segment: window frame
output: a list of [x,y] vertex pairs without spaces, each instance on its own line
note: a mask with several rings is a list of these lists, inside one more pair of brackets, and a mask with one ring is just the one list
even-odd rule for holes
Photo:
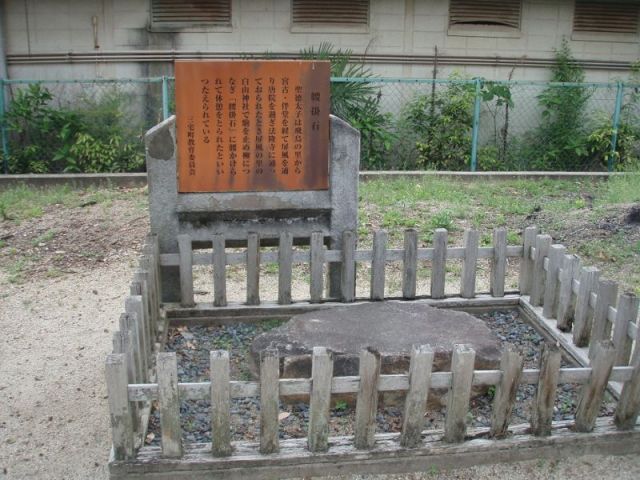
[[371,10],[371,0],[367,0],[367,20],[366,24],[358,24],[346,25],[338,23],[326,22],[294,22],[294,2],[297,0],[291,0],[289,3],[290,10],[289,14],[290,18],[290,33],[326,33],[349,34],[354,34],[369,33],[370,29],[372,11]]
[[490,38],[522,38],[523,8],[523,0],[518,0],[520,4],[520,9],[518,21],[518,27],[514,27],[505,25],[499,25],[463,24],[451,24],[451,4],[453,0],[449,0],[449,8],[447,14],[447,34],[451,36],[487,37]]
[[236,5],[236,0],[227,0],[229,4],[229,23],[201,23],[195,22],[187,24],[186,22],[178,22],[172,23],[168,22],[159,24],[153,22],[153,0],[148,1],[149,11],[148,30],[151,32],[168,32],[203,33],[211,32],[212,33],[228,33],[233,31],[233,18]]

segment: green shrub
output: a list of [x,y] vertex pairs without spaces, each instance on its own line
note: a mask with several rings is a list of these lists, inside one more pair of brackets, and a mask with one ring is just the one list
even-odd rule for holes
[[475,89],[473,83],[460,83],[461,77],[453,74],[449,79],[454,81],[438,92],[434,96],[420,95],[410,102],[402,114],[403,129],[410,129],[419,137],[416,146],[419,153],[419,166],[423,168],[445,170],[464,170],[468,168],[471,150],[471,142]]
[[143,147],[141,141],[142,125],[126,114],[132,99],[115,88],[103,92],[99,97],[93,98],[82,96],[75,99],[79,107],[73,108],[52,107],[53,96],[50,91],[39,84],[31,84],[25,89],[18,90],[5,115],[6,126],[9,136],[9,152],[8,163],[10,173],[51,173],[70,172],[75,173],[88,172],[92,173],[142,170],[144,163]]

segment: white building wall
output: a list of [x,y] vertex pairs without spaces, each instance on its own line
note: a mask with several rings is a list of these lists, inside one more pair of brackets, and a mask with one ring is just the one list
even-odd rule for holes
[[[436,45],[440,56],[530,58],[549,59],[563,37],[567,38],[576,57],[585,60],[632,62],[640,57],[640,38],[605,37],[572,38],[573,0],[524,0],[521,31],[515,34],[504,32],[448,31],[448,0],[371,0],[370,23],[367,29],[347,31],[337,28],[319,27],[312,30],[300,31],[291,25],[290,0],[233,0],[232,28],[194,29],[178,32],[156,32],[149,28],[149,0],[5,0],[7,42],[11,78],[122,77],[171,74],[171,64],[134,61],[116,62],[102,60],[99,55],[106,52],[167,51],[189,51],[241,53],[296,53],[302,48],[328,41],[337,47],[374,55],[433,55]],[[385,76],[432,77],[432,64],[413,65],[397,63],[371,65],[375,72]],[[446,64],[441,66],[438,76],[443,77],[455,69],[490,78],[505,78],[512,67],[476,66],[458,67]],[[65,53],[97,53],[95,62],[77,64],[65,62],[47,63],[33,56]],[[548,70],[544,68],[517,67],[514,72],[515,79],[548,79]],[[607,80],[625,75],[618,71],[592,70],[587,73],[590,80]],[[19,64],[11,59],[16,55],[27,55]]]

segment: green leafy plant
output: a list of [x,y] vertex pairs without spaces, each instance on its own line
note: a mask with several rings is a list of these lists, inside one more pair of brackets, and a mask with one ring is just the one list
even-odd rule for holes
[[339,400],[335,403],[334,408],[335,409],[333,410],[342,412],[347,410],[348,406],[348,405],[345,401]]
[[419,155],[418,164],[423,168],[445,170],[463,170],[467,168],[470,159],[473,110],[475,95],[475,87],[473,83],[465,82],[459,75],[452,75],[449,80],[454,80],[446,88],[436,93],[434,97],[419,95],[410,103],[402,114],[405,128],[409,128],[418,134],[419,139],[416,144]]
[[143,148],[140,140],[141,124],[132,120],[127,112],[131,99],[116,88],[104,91],[97,97],[80,96],[74,99],[79,108],[53,106],[53,93],[39,84],[31,84],[25,89],[18,90],[5,116],[5,121],[10,143],[9,169],[11,173],[48,173],[69,172],[73,173],[88,172],[92,173],[142,170],[144,163]]
[[589,151],[586,116],[586,106],[592,94],[590,89],[578,83],[584,82],[585,75],[582,67],[578,64],[573,56],[567,41],[563,39],[561,46],[555,53],[555,61],[551,70],[553,82],[569,83],[572,85],[549,85],[537,98],[542,110],[541,122],[528,141],[527,148],[520,152],[525,158],[529,168],[540,170],[583,170],[589,168]]

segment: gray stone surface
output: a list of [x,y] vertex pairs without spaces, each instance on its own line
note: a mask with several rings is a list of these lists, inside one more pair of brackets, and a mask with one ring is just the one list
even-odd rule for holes
[[[175,117],[170,118],[151,129],[145,137],[149,191],[151,230],[158,235],[161,253],[177,253],[177,234],[189,234],[199,247],[210,245],[212,235],[219,233],[225,235],[228,247],[245,245],[248,231],[258,233],[264,244],[276,244],[282,230],[291,232],[296,244],[308,244],[311,232],[322,231],[330,248],[340,248],[342,231],[357,229],[359,151],[360,133],[338,117],[331,116],[330,156],[329,160],[330,184],[328,191],[262,192],[180,194],[177,190],[175,127]],[[162,271],[163,301],[178,302],[180,297],[178,268],[165,266]],[[339,265],[330,265],[330,292],[339,292]]]
[[499,365],[501,353],[498,339],[482,320],[464,312],[434,308],[427,305],[411,302],[388,301],[333,308],[295,316],[285,324],[261,335],[254,340],[251,349],[252,361],[258,358],[261,351],[270,346],[276,347],[283,358],[283,378],[308,378],[312,367],[310,355],[314,346],[326,347],[334,352],[334,376],[358,375],[358,356],[361,350],[367,347],[373,348],[383,355],[382,374],[407,373],[412,345],[431,345],[435,352],[433,371],[446,371],[450,369],[453,344],[470,344],[476,351],[475,369],[495,369]]

